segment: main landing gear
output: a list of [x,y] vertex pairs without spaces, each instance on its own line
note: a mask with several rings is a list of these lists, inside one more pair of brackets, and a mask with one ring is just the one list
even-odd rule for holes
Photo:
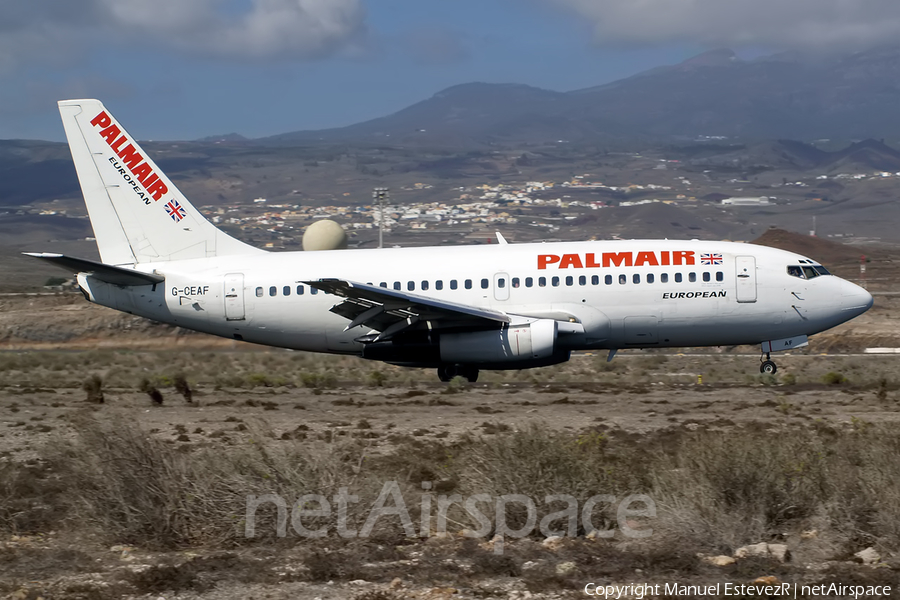
[[443,382],[449,382],[455,377],[460,376],[472,383],[476,382],[478,378],[479,372],[478,368],[462,365],[444,365],[437,369],[439,379]]
[[777,367],[775,363],[770,358],[770,353],[766,352],[765,355],[765,359],[763,362],[761,358],[760,373],[773,375],[777,372]]

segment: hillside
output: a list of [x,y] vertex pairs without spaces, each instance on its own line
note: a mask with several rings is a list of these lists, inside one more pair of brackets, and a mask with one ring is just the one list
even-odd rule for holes
[[[840,266],[858,265],[861,256],[866,255],[871,258],[873,253],[870,248],[866,250],[824,239],[776,228],[772,228],[750,243],[791,251],[811,258],[829,266]],[[880,252],[876,251],[875,254],[880,256]]]
[[505,140],[540,142],[595,140],[599,137],[694,137],[708,135],[749,138],[852,139],[900,137],[900,122],[894,117],[900,98],[900,87],[887,83],[900,79],[900,48],[881,49],[827,58],[785,53],[744,62],[729,50],[710,51],[676,65],[659,67],[612,83],[564,93],[553,92],[523,85],[476,83],[450,87],[421,102],[385,117],[339,129],[287,133],[264,140],[268,143],[289,143],[356,139],[400,143],[492,143]]

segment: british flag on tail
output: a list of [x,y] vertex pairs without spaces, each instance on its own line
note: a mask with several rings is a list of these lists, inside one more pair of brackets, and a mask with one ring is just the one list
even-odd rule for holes
[[719,265],[723,263],[723,257],[721,253],[704,253],[700,255],[701,265]]
[[180,222],[186,215],[185,209],[181,206],[177,200],[172,200],[165,205],[166,211],[172,218],[175,222]]

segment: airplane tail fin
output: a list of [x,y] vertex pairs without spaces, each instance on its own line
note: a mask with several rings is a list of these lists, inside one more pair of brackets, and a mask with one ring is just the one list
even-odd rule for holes
[[59,108],[71,152],[103,264],[122,265],[234,255],[242,255],[263,252],[223,233],[202,216],[97,99],[60,100]]

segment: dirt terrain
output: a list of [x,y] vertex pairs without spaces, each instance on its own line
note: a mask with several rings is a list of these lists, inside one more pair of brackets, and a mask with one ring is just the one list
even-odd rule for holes
[[[193,598],[206,600],[248,598],[395,600],[415,598],[582,598],[585,583],[750,583],[758,579],[796,584],[894,585],[900,583],[896,541],[900,532],[900,478],[896,462],[900,387],[895,356],[863,354],[868,346],[900,346],[900,332],[893,317],[898,298],[876,295],[876,305],[867,315],[813,340],[809,348],[780,358],[777,376],[761,376],[753,348],[717,348],[668,353],[623,352],[610,364],[602,354],[582,353],[557,368],[484,374],[479,384],[439,384],[432,372],[402,369],[354,359],[266,349],[186,332],[87,304],[77,295],[0,297],[0,533],[0,592],[17,599]],[[276,492],[292,500],[306,492],[332,492],[344,485],[371,505],[384,481],[397,481],[412,507],[427,481],[454,493],[526,494],[540,499],[547,493],[648,493],[658,506],[650,539],[592,539],[580,528],[574,537],[548,541],[539,533],[507,541],[499,554],[489,534],[469,540],[464,513],[447,534],[410,538],[389,518],[367,539],[277,537],[270,510],[259,540],[240,536],[246,495]],[[758,556],[731,559],[740,547],[760,543],[789,548],[789,559],[768,549]],[[88,402],[85,383],[97,376],[104,403]],[[191,390],[189,403],[176,386],[181,375]],[[868,564],[854,554],[871,549],[879,558]]]

